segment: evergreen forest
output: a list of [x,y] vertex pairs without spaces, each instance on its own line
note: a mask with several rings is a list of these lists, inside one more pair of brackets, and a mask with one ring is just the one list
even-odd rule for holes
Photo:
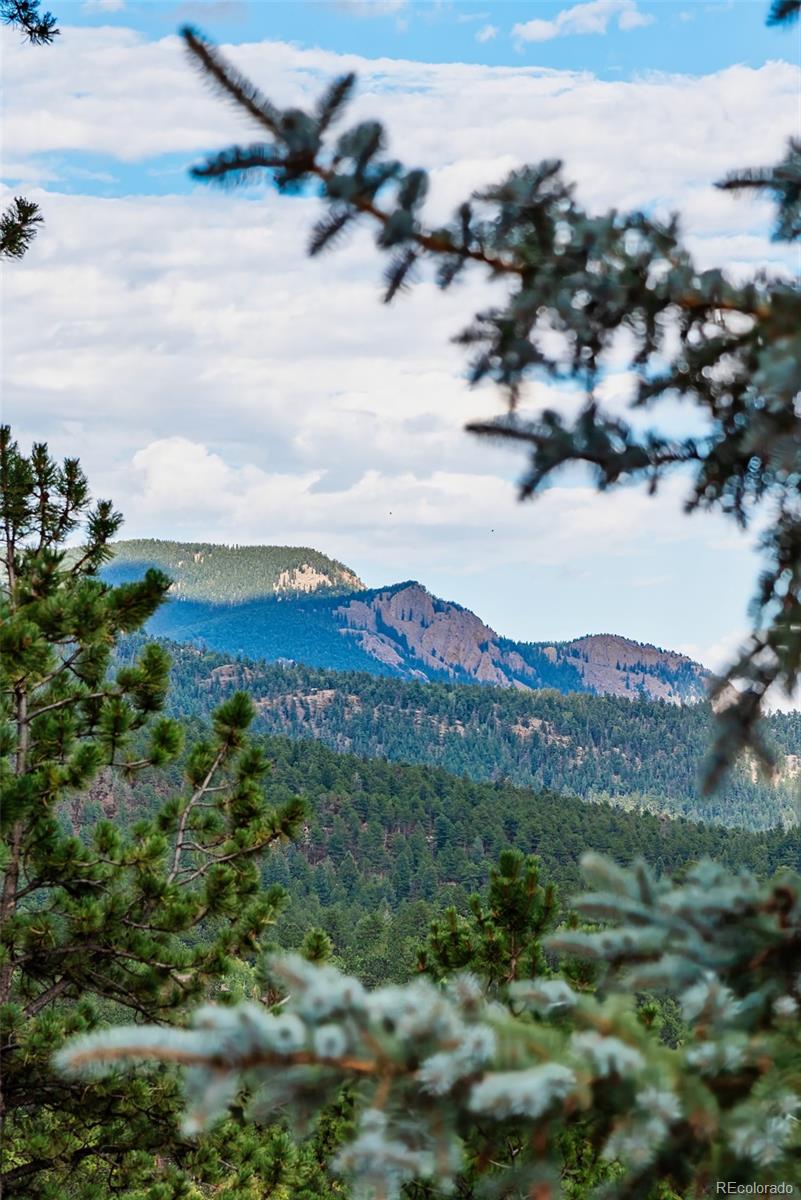
[[[438,766],[455,776],[545,790],[640,811],[757,830],[799,823],[797,765],[801,755],[801,720],[796,712],[774,714],[764,721],[762,735],[778,766],[772,775],[751,759],[737,764],[714,795],[703,796],[700,783],[715,723],[709,704],[678,704],[543,689],[529,692],[441,682],[417,683],[350,671],[322,671],[296,664],[275,664],[238,660],[165,641],[172,659],[171,709],[181,717],[208,711],[236,687],[247,687],[258,708],[257,727],[273,734],[319,739],[333,749],[396,762]],[[140,642],[132,638],[119,653],[130,654]]]

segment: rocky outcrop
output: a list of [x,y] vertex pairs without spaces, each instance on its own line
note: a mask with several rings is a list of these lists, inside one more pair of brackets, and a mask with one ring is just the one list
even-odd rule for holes
[[[366,630],[362,646],[385,662],[388,644],[393,636],[421,666],[435,672],[469,676],[480,682],[504,686],[511,684],[511,670],[504,669],[503,654],[499,651],[497,634],[473,613],[453,603],[437,600],[418,583],[410,583],[398,589],[380,592],[369,601],[354,599],[336,608],[336,615],[343,619],[347,632]],[[381,638],[381,652],[372,649]]]
[[357,576],[347,569],[320,571],[308,563],[304,563],[299,567],[289,570],[283,570],[279,575],[274,589],[276,593],[293,592],[307,594],[323,589],[330,589],[336,587],[356,590],[363,586]]
[[589,635],[564,644],[519,644],[503,639],[475,614],[457,604],[437,599],[416,581],[392,588],[350,597],[333,610],[343,636],[353,637],[368,654],[387,666],[400,669],[415,665],[417,675],[476,680],[481,683],[522,688],[549,686],[550,668],[557,673],[561,667],[579,690],[634,698],[639,695],[674,702],[701,699],[705,694],[708,672],[684,655],[614,635]]
[[619,635],[602,634],[585,636],[570,642],[542,648],[552,661],[566,660],[572,662],[591,691],[601,694],[628,696],[643,694],[649,698],[673,701],[701,700],[706,694],[710,673],[683,654],[636,642]]

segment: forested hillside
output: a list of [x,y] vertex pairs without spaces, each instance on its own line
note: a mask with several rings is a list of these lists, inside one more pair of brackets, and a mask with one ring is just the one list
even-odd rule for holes
[[229,604],[266,596],[304,594],[320,591],[336,594],[362,589],[363,585],[358,576],[343,564],[313,549],[302,547],[256,545],[227,545],[204,543],[185,543],[159,539],[120,540],[113,544],[113,559],[103,572],[110,581],[119,582],[141,577],[145,569],[152,566],[164,570],[173,580],[171,591],[173,597]]
[[[376,983],[407,974],[431,918],[450,903],[464,912],[470,893],[483,888],[500,851],[509,844],[541,856],[544,877],[558,885],[565,900],[580,887],[579,859],[588,848],[609,854],[623,864],[641,855],[661,871],[673,872],[700,858],[713,857],[736,869],[752,869],[766,876],[778,867],[801,864],[800,831],[753,833],[623,811],[607,804],[587,805],[573,797],[513,787],[508,782],[476,783],[430,766],[406,765],[342,754],[316,743],[266,735],[261,742],[272,764],[266,787],[272,804],[280,804],[297,795],[307,799],[309,816],[302,837],[285,848],[273,851],[262,863],[263,883],[279,883],[289,891],[289,905],[277,927],[277,939],[286,946],[298,945],[307,929],[318,925],[331,935],[338,955],[367,981]],[[77,831],[104,816],[125,827],[161,798],[179,769],[142,776],[133,788],[104,776],[93,788],[86,806],[78,806],[68,815]]]
[[321,671],[296,665],[234,661],[185,646],[170,645],[173,662],[172,704],[181,716],[208,712],[235,687],[247,688],[255,700],[262,730],[299,739],[316,738],[334,749],[398,762],[439,765],[452,774],[480,781],[500,781],[573,795],[588,801],[608,800],[620,807],[755,829],[798,821],[798,773],[801,762],[801,714],[775,715],[764,723],[766,739],[775,746],[779,769],[773,779],[762,777],[750,759],[737,766],[715,797],[701,798],[698,777],[711,737],[712,714],[707,704],[686,705],[579,694],[562,695],[553,690],[531,692],[443,683],[417,683],[354,672]]

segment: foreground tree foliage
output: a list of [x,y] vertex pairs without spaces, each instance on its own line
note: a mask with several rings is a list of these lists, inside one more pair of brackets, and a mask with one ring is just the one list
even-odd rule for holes
[[36,203],[21,197],[16,197],[13,202],[0,216],[0,259],[21,259],[29,248],[43,222],[39,207]]
[[[801,427],[796,406],[801,383],[801,288],[798,281],[762,274],[735,284],[720,270],[698,270],[682,240],[678,218],[658,221],[641,212],[590,214],[579,205],[556,160],[516,169],[506,180],[462,203],[450,224],[430,229],[422,217],[429,176],[385,155],[385,132],[379,122],[363,122],[335,138],[330,134],[355,85],[353,74],[335,80],[312,111],[279,108],[192,28],[182,33],[192,59],[212,86],[245,113],[269,140],[224,150],[193,171],[196,178],[231,184],[267,175],[283,193],[317,190],[325,210],[311,237],[309,252],[316,255],[358,221],[374,224],[378,249],[390,256],[385,276],[387,302],[411,282],[420,264],[434,263],[438,285],[446,289],[471,265],[509,283],[506,300],[479,313],[456,340],[473,351],[470,380],[493,379],[508,396],[508,415],[468,427],[478,435],[519,443],[531,453],[520,494],[530,498],[570,463],[588,464],[602,489],[643,480],[652,492],[670,469],[691,470],[694,479],[685,508],[721,511],[744,527],[759,508],[771,516],[763,544],[767,562],[753,601],[754,636],[719,684],[739,687],[723,713],[705,779],[712,791],[739,751],[748,746],[768,762],[771,756],[758,735],[758,720],[771,685],[794,690],[801,666]],[[632,407],[644,411],[663,399],[681,397],[701,411],[707,434],[676,439],[649,432],[604,411],[595,392],[612,347],[630,347],[628,366],[638,381]],[[791,241],[801,238],[801,141],[792,139],[784,159],[774,168],[731,175],[720,187],[764,191],[777,202],[776,240]],[[533,419],[518,410],[526,380],[537,375],[585,389],[587,401],[574,422],[549,409]],[[798,18],[801,0],[776,0],[769,13],[770,24],[786,25]]]
[[[237,1126],[199,1145],[177,1135],[180,1090],[174,1074],[160,1069],[136,1079],[80,1084],[53,1075],[49,1059],[66,1037],[112,1020],[173,1021],[184,1005],[223,981],[236,956],[251,954],[283,904],[282,888],[260,889],[260,858],[269,847],[294,834],[302,816],[301,802],[290,799],[273,812],[262,789],[267,763],[247,732],[255,711],[248,697],[236,692],[215,710],[207,734],[184,751],[185,789],[167,792],[158,808],[125,831],[105,818],[85,828],[82,811],[112,796],[115,775],[151,777],[181,750],[181,727],[162,715],[170,664],[162,648],[147,644],[136,659],[112,671],[117,639],[140,628],[164,597],[170,580],[150,570],[141,581],[112,588],[97,576],[121,519],[107,500],[90,507],[87,483],[75,459],[56,465],[42,444],[22,455],[6,427],[0,431],[0,555],[4,571],[0,591],[0,781],[2,789],[0,992],[4,1195],[26,1198],[73,1197],[146,1196],[156,1200],[189,1196],[192,1179],[213,1181],[225,1196],[250,1196],[253,1179],[292,1183],[320,1171],[276,1129],[267,1140]],[[64,541],[84,524],[85,544],[68,556]]]
[[[599,993],[590,995],[563,976],[547,974],[507,984],[513,1008],[490,997],[474,973],[457,973],[441,988],[426,979],[367,992],[356,979],[292,955],[273,960],[272,971],[290,997],[277,1014],[256,1005],[198,1010],[189,1029],[139,1026],[106,1030],[72,1042],[58,1057],[69,1078],[113,1076],[117,1064],[152,1059],[185,1064],[186,1133],[211,1126],[246,1090],[250,1119],[261,1122],[286,1105],[298,1122],[306,1121],[349,1080],[361,1101],[356,1135],[334,1159],[334,1170],[351,1181],[355,1195],[392,1200],[413,1179],[448,1188],[465,1169],[465,1147],[484,1139],[485,1153],[528,1130],[527,1149],[497,1179],[497,1195],[555,1197],[578,1146],[586,1146],[585,1165],[606,1161],[617,1169],[590,1194],[629,1197],[702,1195],[713,1180],[801,1186],[801,877],[789,874],[766,885],[704,861],[678,886],[658,879],[643,862],[628,870],[589,854],[582,865],[593,890],[573,902],[581,918],[604,928],[561,930],[544,941],[548,950],[593,964],[599,973]],[[689,1037],[676,1049],[662,1044],[637,1013],[636,992],[676,990]],[[527,909],[528,885],[508,859],[493,884],[505,895],[503,908],[496,904],[493,919],[514,929]],[[529,870],[534,907],[523,920],[538,928],[545,900]],[[508,944],[496,961],[510,963]],[[442,928],[434,936],[442,954]]]

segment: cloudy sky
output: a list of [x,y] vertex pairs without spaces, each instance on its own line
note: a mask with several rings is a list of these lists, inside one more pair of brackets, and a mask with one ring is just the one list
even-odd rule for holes
[[[175,30],[187,20],[207,31],[279,104],[304,103],[335,73],[355,69],[360,87],[349,118],[380,117],[390,129],[392,154],[432,170],[431,220],[520,163],[560,155],[588,208],[639,206],[682,213],[689,242],[702,266],[798,271],[798,255],[769,242],[770,208],[717,193],[710,184],[732,167],[773,161],[800,123],[801,63],[799,35],[764,28],[765,3],[631,0],[459,3],[374,0],[327,2],[52,0],[63,31],[55,46],[35,49],[4,29],[3,200],[21,192],[40,201],[47,224],[25,261],[6,267],[3,294],[3,410],[22,443],[45,438],[59,454],[80,454],[97,495],[110,495],[125,513],[127,536],[312,545],[350,564],[370,586],[411,578],[474,609],[504,635],[536,640],[608,631],[687,650],[715,666],[743,633],[756,564],[752,540],[715,517],[681,515],[686,480],[674,479],[655,500],[631,489],[598,499],[584,475],[567,475],[533,504],[518,505],[513,485],[521,464],[513,452],[477,443],[461,430],[467,420],[501,411],[493,388],[467,389],[462,354],[448,340],[492,294],[480,272],[444,296],[427,279],[388,309],[379,304],[381,264],[366,232],[311,263],[304,251],[315,203],[258,189],[227,194],[190,183],[186,168],[206,152],[259,135],[209,93],[187,64]],[[605,386],[610,405],[623,405],[631,382],[611,362]],[[533,383],[527,401],[571,408],[576,398]],[[678,432],[689,418],[678,409],[664,418]]]

